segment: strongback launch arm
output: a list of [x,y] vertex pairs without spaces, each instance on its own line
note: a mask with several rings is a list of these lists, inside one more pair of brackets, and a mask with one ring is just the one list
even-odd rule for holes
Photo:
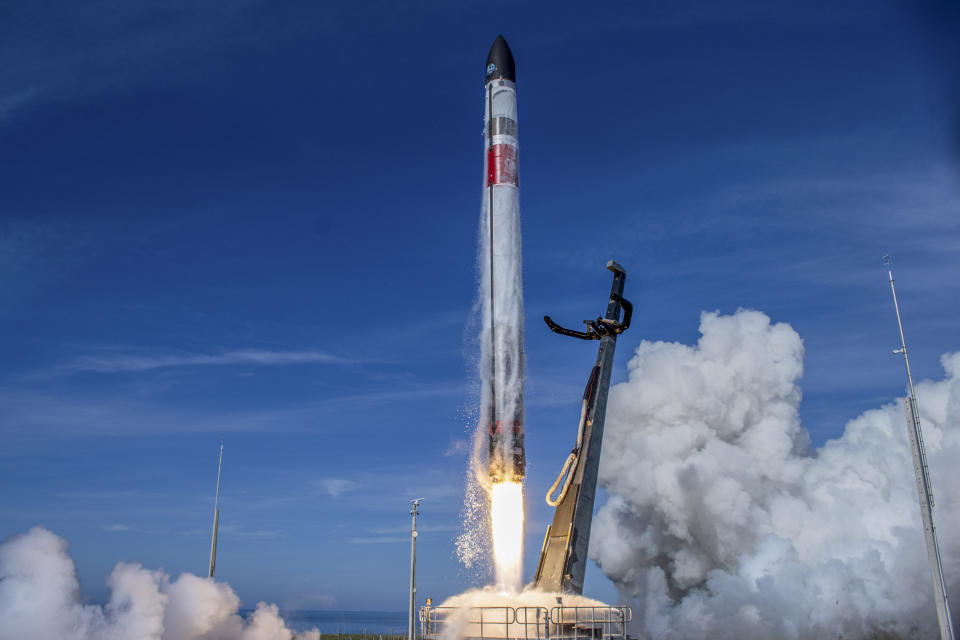
[[[581,332],[563,328],[545,316],[545,321],[553,332],[584,340],[600,340],[598,354],[583,397],[583,408],[576,446],[570,456],[570,466],[560,495],[554,504],[548,494],[548,503],[556,505],[554,518],[546,533],[536,573],[535,586],[540,590],[554,592],[582,593],[602,441],[607,400],[617,335],[629,328],[632,315],[632,304],[622,297],[626,273],[622,266],[611,260],[606,267],[613,272],[613,281],[605,315],[587,323],[588,331]],[[562,471],[554,490],[565,476]]]

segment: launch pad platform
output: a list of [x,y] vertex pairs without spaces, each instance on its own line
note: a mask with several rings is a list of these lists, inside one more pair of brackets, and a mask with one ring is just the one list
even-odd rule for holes
[[[425,606],[420,609],[420,637],[424,640],[439,640],[442,636],[473,640],[627,640],[627,624],[633,618],[630,607],[598,606],[566,606],[559,604],[549,609],[538,606],[495,606],[459,607]],[[456,632],[444,634],[448,627],[456,628]]]

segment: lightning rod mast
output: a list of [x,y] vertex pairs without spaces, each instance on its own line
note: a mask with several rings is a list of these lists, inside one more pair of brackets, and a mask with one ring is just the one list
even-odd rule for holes
[[409,606],[408,635],[408,640],[416,640],[415,621],[416,579],[416,541],[418,534],[416,526],[419,505],[423,500],[423,498],[411,500],[412,508],[411,512],[412,517],[411,538],[411,554]]
[[217,543],[218,539],[219,505],[219,493],[221,476],[223,445],[221,441],[219,455],[217,482],[215,498],[215,506],[212,535],[211,547],[208,576],[211,580],[214,578],[216,559]]
[[927,550],[934,590],[935,601],[941,640],[955,640],[950,611],[943,574],[940,552],[933,520],[934,497],[922,435],[917,402],[908,356],[892,272],[892,261],[889,255],[884,255],[883,261],[887,268],[900,333],[901,347],[892,353],[903,355],[908,379],[909,395],[905,402],[908,431]]

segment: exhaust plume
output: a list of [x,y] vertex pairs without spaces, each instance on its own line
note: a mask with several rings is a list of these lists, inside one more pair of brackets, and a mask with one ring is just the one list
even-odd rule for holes
[[[756,311],[738,310],[733,316],[702,313],[698,345],[644,341],[629,364],[629,379],[611,389],[600,481],[611,497],[595,518],[590,555],[634,607],[635,633],[649,639],[936,637],[937,626],[902,399],[869,411],[846,424],[843,434],[812,452],[798,414],[804,345],[795,330]],[[946,379],[919,383],[917,392],[937,502],[935,521],[941,536],[948,594],[960,594],[960,516],[955,489],[960,485],[960,352],[942,356]]]

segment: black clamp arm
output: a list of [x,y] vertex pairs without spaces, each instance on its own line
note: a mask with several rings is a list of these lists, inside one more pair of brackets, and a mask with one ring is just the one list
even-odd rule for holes
[[617,333],[621,333],[629,328],[631,323],[633,310],[632,303],[616,293],[610,295],[612,299],[620,303],[623,309],[623,319],[619,324],[621,328]]
[[613,293],[610,299],[619,303],[623,309],[623,320],[621,321],[599,317],[594,320],[586,321],[588,331],[577,331],[563,327],[554,322],[549,316],[544,316],[544,320],[551,331],[563,335],[584,340],[597,340],[605,336],[618,335],[629,328],[632,317],[633,308],[631,303],[620,295]]
[[583,332],[565,328],[557,324],[548,316],[544,316],[544,321],[553,332],[567,336],[587,340],[599,339],[600,336],[592,331],[588,332]]

